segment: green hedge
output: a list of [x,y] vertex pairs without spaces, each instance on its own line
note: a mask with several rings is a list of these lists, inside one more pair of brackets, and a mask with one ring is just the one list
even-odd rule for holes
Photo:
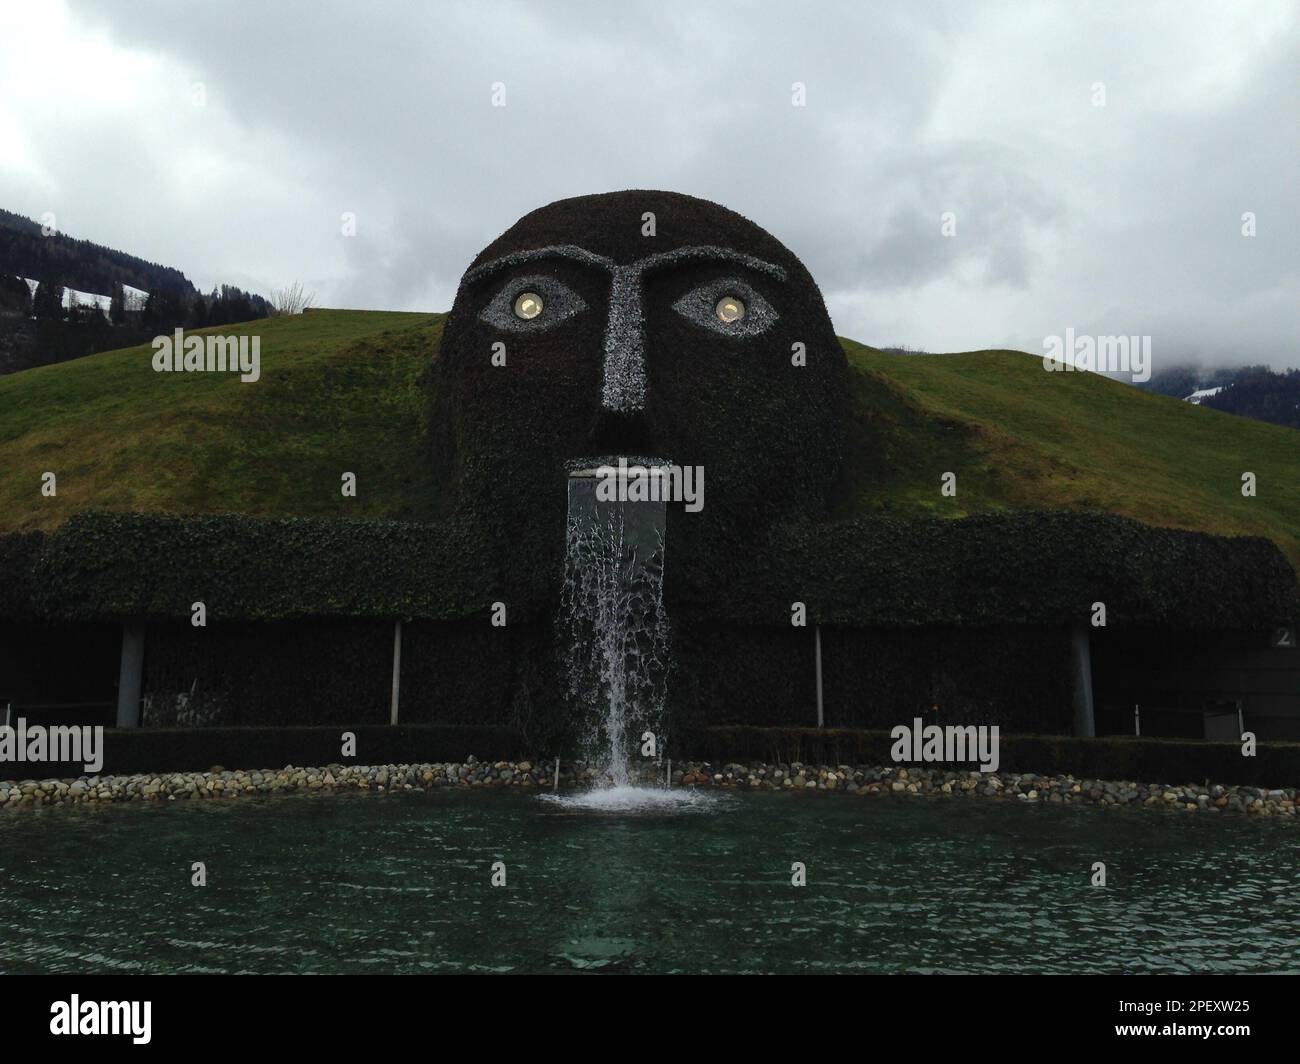
[[0,618],[16,620],[28,620],[38,615],[36,566],[40,555],[46,544],[46,533],[35,531],[0,535]]
[[459,522],[425,525],[386,521],[356,521],[316,518],[266,519],[235,515],[181,517],[176,515],[90,513],[77,515],[47,538],[35,561],[34,607],[44,616],[64,620],[112,618],[189,619],[193,602],[204,601],[209,624],[226,621],[277,620],[299,617],[337,618],[406,617],[449,619],[487,613],[496,595],[483,577],[491,571],[482,538]]
[[[1255,757],[1242,757],[1240,744],[1155,738],[1115,737],[1084,739],[1053,735],[999,735],[1000,772],[1057,775],[1069,774],[1082,778],[1179,784],[1197,782],[1277,787],[1300,786],[1300,743],[1260,743]],[[893,742],[888,731],[845,729],[734,727],[697,728],[674,736],[672,757],[723,763],[730,761],[800,762],[830,764],[893,764],[890,753]],[[969,763],[954,767],[970,769]]]
[[1298,614],[1296,574],[1273,541],[1257,537],[1226,538],[1203,533],[1154,527],[1119,516],[1066,512],[1029,512],[974,516],[958,520],[864,519],[825,525],[782,526],[752,555],[695,560],[669,554],[669,579],[677,597],[714,617],[744,623],[790,624],[791,602],[805,602],[811,622],[850,626],[1061,624],[1089,621],[1093,602],[1106,603],[1108,627],[1150,626],[1189,630],[1257,629]]
[[[281,768],[287,765],[317,767],[342,763],[369,765],[403,763],[462,762],[471,754],[482,760],[516,759],[529,755],[521,735],[503,727],[350,725],[326,727],[105,729],[102,775],[114,775],[208,770],[216,766],[231,770]],[[7,767],[45,779],[83,775],[82,765],[46,763],[39,766],[17,765]],[[343,731],[356,734],[356,757],[344,760],[341,756]]]
[[[1110,515],[1030,512],[941,520],[865,519],[841,523],[781,525],[752,550],[692,550],[692,542],[670,539],[666,594],[671,612],[745,624],[789,626],[791,602],[806,602],[810,621],[850,627],[1048,625],[1087,621],[1094,601],[1106,603],[1109,627],[1149,626],[1188,630],[1254,630],[1298,614],[1295,573],[1274,543],[1259,537],[1232,538],[1154,527]],[[405,618],[439,620],[484,616],[495,599],[508,602],[510,621],[551,616],[557,601],[561,573],[545,560],[505,565],[522,550],[509,540],[499,543],[463,518],[429,525],[376,521],[93,513],[78,515],[52,534],[24,533],[0,537],[0,617],[73,620],[188,619],[193,601],[206,602],[209,623],[300,618]],[[508,577],[520,565],[531,570],[525,581]]]

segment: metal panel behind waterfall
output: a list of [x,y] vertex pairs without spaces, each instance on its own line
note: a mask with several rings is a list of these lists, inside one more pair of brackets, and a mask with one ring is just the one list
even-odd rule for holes
[[1078,623],[1072,630],[1071,637],[1072,659],[1075,673],[1073,702],[1074,706],[1075,736],[1093,738],[1096,732],[1089,628]]
[[627,477],[602,481],[591,468],[571,473],[568,482],[568,512],[565,584],[558,627],[571,711],[577,716],[586,758],[602,763],[616,785],[630,782],[630,758],[647,730],[663,743],[663,716],[669,660],[669,629],[662,599],[666,505],[661,493],[658,501],[628,501],[618,493],[611,499],[599,497],[603,489],[623,487]]
[[132,728],[140,726],[140,719],[143,679],[144,637],[144,622],[130,621],[123,625],[116,725],[120,728]]

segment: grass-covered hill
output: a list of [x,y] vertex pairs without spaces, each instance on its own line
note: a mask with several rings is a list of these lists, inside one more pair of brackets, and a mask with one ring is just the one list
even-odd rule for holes
[[[435,514],[422,372],[441,335],[442,315],[318,310],[304,315],[222,327],[221,333],[261,335],[261,381],[244,385],[236,375],[153,373],[150,347],[129,348],[0,378],[0,532],[56,526],[77,510],[120,510],[431,519]],[[1109,511],[1157,524],[1221,533],[1268,535],[1300,568],[1300,433],[1157,396],[1092,374],[1044,372],[1039,358],[1014,351],[986,351],[959,355],[893,356],[845,339],[855,396],[845,515],[964,515],[983,511],[1045,508]],[[358,497],[346,500],[338,489],[345,471],[358,475]],[[1257,474],[1257,497],[1241,496],[1241,474]],[[941,476],[957,473],[957,497],[940,495]],[[57,474],[57,496],[41,495],[42,473]]]

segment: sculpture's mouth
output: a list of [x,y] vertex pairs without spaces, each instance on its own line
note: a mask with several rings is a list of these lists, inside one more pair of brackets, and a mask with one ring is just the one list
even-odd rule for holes
[[687,512],[696,513],[703,508],[704,479],[702,467],[681,467],[662,457],[615,455],[571,459],[566,464],[570,501],[574,498],[575,490],[588,493],[598,503],[682,503]]
[[575,499],[584,497],[602,509],[610,504],[651,502],[661,504],[670,501],[668,470],[672,467],[665,459],[646,456],[602,455],[574,459],[566,463],[570,515],[574,512]]
[[667,458],[638,455],[620,455],[614,454],[570,459],[564,464],[569,477],[621,477],[625,479],[629,476],[647,473],[654,475],[663,475],[664,471],[671,468],[671,462]]

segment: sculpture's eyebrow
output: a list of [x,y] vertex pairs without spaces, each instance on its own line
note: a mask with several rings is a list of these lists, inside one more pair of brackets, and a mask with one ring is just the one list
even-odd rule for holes
[[685,262],[711,262],[736,263],[756,272],[765,274],[781,281],[787,280],[787,272],[784,268],[748,254],[719,246],[706,245],[680,248],[672,251],[656,254],[640,260],[635,264],[639,271],[663,268]]
[[611,272],[615,266],[614,261],[574,245],[554,245],[537,249],[513,253],[491,261],[468,271],[462,279],[462,285],[471,284],[509,268],[535,261],[549,259],[566,259]]
[[705,262],[735,263],[782,281],[787,280],[787,271],[783,268],[748,254],[719,246],[707,245],[686,247],[645,257],[626,267],[618,267],[614,261],[575,245],[554,245],[541,248],[512,253],[474,268],[464,275],[461,285],[469,285],[507,269],[539,260],[562,259],[573,261],[611,273],[618,268],[637,275],[651,270],[668,267],[682,263]]

